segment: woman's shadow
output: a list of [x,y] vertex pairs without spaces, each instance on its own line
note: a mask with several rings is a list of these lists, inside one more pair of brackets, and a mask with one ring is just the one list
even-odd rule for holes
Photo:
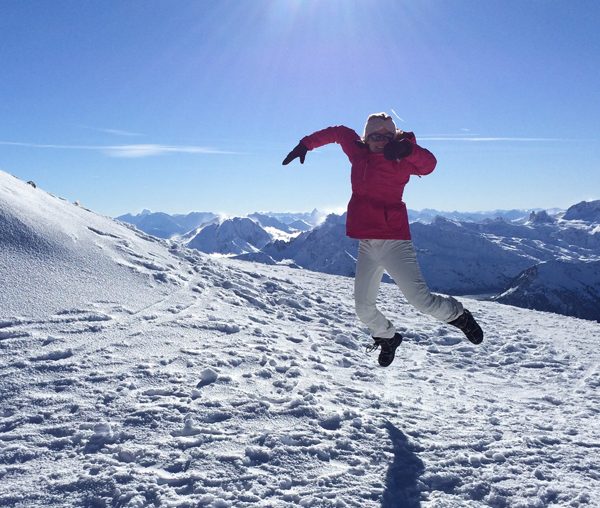
[[415,454],[413,447],[409,444],[406,436],[398,429],[388,421],[386,425],[393,447],[394,455],[394,459],[388,470],[386,478],[386,489],[383,494],[382,503],[382,508],[420,508],[420,490],[417,483],[418,479],[424,471],[424,465],[420,458]]

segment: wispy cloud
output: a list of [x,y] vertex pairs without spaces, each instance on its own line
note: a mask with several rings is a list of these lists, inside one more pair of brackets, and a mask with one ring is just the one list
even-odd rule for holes
[[454,141],[477,142],[552,142],[559,141],[559,138],[537,138],[515,137],[491,137],[469,136],[419,136],[419,140],[436,141]]
[[135,132],[125,130],[108,128],[104,128],[92,127],[83,125],[79,127],[86,129],[104,133],[120,136],[129,137],[134,137],[143,136],[143,134]]
[[405,120],[399,116],[393,108],[391,108],[391,111],[396,118],[402,122],[405,122]]
[[133,158],[154,156],[172,153],[201,154],[232,154],[236,152],[224,151],[209,147],[191,146],[175,146],[155,144],[135,144],[130,145],[119,145],[103,147],[103,151],[108,155],[114,157],[129,158]]
[[68,145],[46,144],[24,142],[4,141],[0,141],[0,145],[11,146],[15,146],[29,148],[54,149],[74,149],[87,150],[96,149],[100,147],[81,145]]
[[111,157],[124,158],[136,158],[149,157],[175,153],[194,154],[237,154],[238,152],[225,151],[210,147],[196,146],[185,146],[154,144],[103,145],[73,145],[43,144],[22,142],[4,141],[0,141],[0,145],[42,149],[84,150],[95,151],[99,152]]

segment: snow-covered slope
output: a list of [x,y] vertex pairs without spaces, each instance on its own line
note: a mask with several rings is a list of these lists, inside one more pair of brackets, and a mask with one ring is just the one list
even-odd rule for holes
[[0,170],[0,310],[5,315],[43,315],[87,302],[91,304],[102,301],[133,304],[142,294],[153,295],[169,280],[182,284],[186,277],[185,272],[181,270],[181,262],[170,253],[167,245],[154,238],[53,196],[39,188],[35,188]]
[[600,261],[578,263],[554,260],[542,263],[529,268],[519,275],[505,292],[495,298],[496,301],[525,308],[531,308],[550,311],[582,318],[600,321]]
[[492,293],[501,289],[518,273],[537,261],[518,249],[508,249],[493,239],[469,227],[467,223],[456,222],[439,217],[430,224],[415,223],[411,225],[413,239],[422,271],[432,290],[456,294],[472,293],[470,294]]
[[[35,190],[2,173],[3,242],[10,223],[12,257],[2,256],[1,277],[38,256],[48,275],[67,278],[95,261],[105,269],[105,278],[76,280],[68,302],[57,309],[55,303],[70,286],[32,286],[25,278],[13,281],[10,294],[0,293],[0,505],[15,507],[268,507],[418,507],[422,508],[600,506],[600,460],[598,454],[600,324],[491,303],[463,300],[484,326],[487,339],[477,348],[466,341],[456,329],[434,321],[407,306],[393,285],[382,286],[381,305],[406,337],[391,368],[382,369],[361,349],[369,340],[353,314],[351,278],[209,257],[183,249],[170,253],[163,244],[146,240],[123,226]],[[164,281],[155,285],[151,268],[122,269],[120,262],[143,258],[168,267]],[[104,301],[103,286],[122,287],[121,277],[131,284],[129,295],[119,291]],[[76,238],[81,255],[57,250],[57,245]],[[118,249],[126,239],[136,256]]]
[[289,225],[292,229],[303,232],[310,231],[313,227],[312,225],[303,220],[296,220],[292,222]]

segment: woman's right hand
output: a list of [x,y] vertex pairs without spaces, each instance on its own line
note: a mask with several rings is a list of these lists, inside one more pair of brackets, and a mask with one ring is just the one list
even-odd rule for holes
[[308,149],[301,141],[286,157],[283,161],[281,165],[286,165],[296,158],[300,158],[300,163],[303,164],[305,159],[306,154]]

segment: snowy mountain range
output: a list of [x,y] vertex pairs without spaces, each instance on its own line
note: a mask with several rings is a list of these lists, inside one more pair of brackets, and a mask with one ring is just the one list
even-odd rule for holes
[[[217,223],[227,218],[211,212],[192,212],[188,214],[169,214],[162,212],[153,212],[147,209],[135,215],[129,213],[116,217],[116,219],[134,225],[140,230],[157,237],[165,239],[176,238],[212,223]],[[275,212],[255,212],[247,216],[266,229],[270,227],[274,229],[273,233],[283,232],[288,234],[307,231],[322,223],[328,215],[316,209],[309,213]],[[441,216],[454,220],[473,222],[501,218],[508,220],[518,220],[528,216],[533,210],[499,210],[487,212],[445,212],[432,209],[425,209],[420,211],[408,210],[411,222],[420,222],[429,223]]]
[[[470,345],[458,330],[424,316],[402,301],[394,285],[382,285],[382,308],[397,324],[405,339],[392,366],[384,370],[361,348],[371,340],[353,315],[352,278],[209,256],[172,241],[164,241],[70,203],[0,171],[0,506],[20,507],[192,506],[253,508],[259,506],[456,508],[498,506],[600,506],[598,435],[600,323],[462,298],[486,330],[482,346]],[[341,221],[331,217],[324,225],[334,231]]]
[[[596,261],[600,261],[600,201],[579,203],[565,211],[551,210],[518,210],[468,213],[453,212],[433,217],[434,210],[411,211],[411,216],[416,218],[411,227],[422,270],[432,289],[442,293],[479,295],[504,303],[591,319],[600,320],[600,285],[592,283],[600,277]],[[235,218],[216,221],[183,238],[186,246],[205,252],[237,255],[239,259],[270,264],[283,264],[331,274],[354,276],[358,242],[345,236],[345,216],[330,215],[323,221],[317,224],[318,211],[313,211],[308,222],[296,222],[299,216],[292,214],[277,216],[259,212],[244,218]],[[570,278],[566,274],[574,271],[578,274]]]
[[[217,224],[228,219],[211,212],[192,212],[188,214],[169,214],[162,212],[153,212],[147,209],[135,215],[129,213],[116,217],[116,219],[133,225],[142,231],[157,237],[165,239],[177,238],[183,236],[187,236],[196,229],[196,233],[205,226],[212,224]],[[308,231],[323,220],[324,214],[315,209],[309,213],[286,213],[258,212],[248,215],[251,219],[267,230],[271,228],[276,236],[282,232],[284,236],[301,231]]]
[[195,229],[210,223],[218,219],[218,215],[210,212],[194,212],[187,214],[176,214],[172,215],[161,212],[152,212],[149,210],[145,210],[136,215],[128,214],[117,217],[118,220],[135,225],[140,230],[159,238],[168,239],[179,235],[183,235]]
[[[532,209],[524,210],[520,209],[506,210],[499,210],[472,212],[446,211],[441,211],[433,209],[414,210],[410,209],[408,211],[410,222],[419,222],[430,223],[440,216],[451,220],[465,222],[482,222],[488,220],[503,219],[507,221],[515,221],[522,220],[527,217],[533,212],[541,211],[538,209]],[[555,214],[559,213],[563,210],[557,209],[549,210],[550,213]]]

